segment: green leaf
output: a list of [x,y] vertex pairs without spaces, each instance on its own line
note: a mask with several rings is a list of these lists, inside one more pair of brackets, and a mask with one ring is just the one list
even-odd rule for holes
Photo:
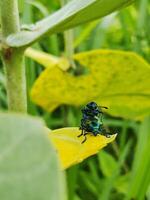
[[150,200],[150,185],[149,183],[148,189],[146,193],[146,196],[148,200]]
[[[111,155],[104,151],[102,151],[98,154],[98,158],[100,162],[100,166],[103,174],[108,178],[109,178],[115,174],[118,169],[118,163]],[[114,182],[114,186],[117,190],[118,192],[126,194],[126,193],[128,190],[128,185],[130,174],[128,173],[124,175],[117,176],[115,181]]]
[[134,199],[143,200],[146,192],[149,186],[150,180],[150,172],[149,174],[150,166],[150,157],[149,153],[150,143],[150,117],[147,117],[143,122],[140,128],[138,142],[135,154],[131,175],[131,180],[129,181],[127,197],[126,199],[128,200],[133,198]]
[[130,175],[130,173],[127,173],[127,174],[117,177],[117,178],[114,185],[115,185],[116,190],[120,193],[127,194],[128,192],[128,186]]
[[117,163],[117,167],[115,171],[112,174],[112,176],[107,178],[105,182],[101,196],[101,200],[112,199],[110,198],[112,193],[111,193],[116,183],[116,181],[118,178],[119,176],[120,178],[121,169],[124,163],[126,158],[129,153],[130,147],[131,147],[131,143],[129,140],[128,142],[121,153],[119,159]]
[[17,114],[2,114],[1,112],[0,117],[0,198],[3,200],[41,200],[64,200],[64,186],[62,173],[59,168],[59,164],[57,160],[56,153],[49,141],[48,136],[42,122],[39,120],[30,117]]
[[98,158],[100,162],[100,166],[103,173],[106,177],[108,177],[112,176],[112,175],[115,171],[117,168],[117,163],[116,161],[111,155],[104,151],[102,151],[98,154]]
[[99,18],[104,16],[133,2],[135,0],[107,0],[103,1],[99,0],[72,0],[66,5],[61,9],[48,17],[38,22],[34,25],[33,25],[31,29],[22,31],[16,34],[14,34],[10,35],[7,39],[7,44],[10,46],[15,47],[19,47],[29,45],[37,40],[41,37],[48,33],[50,34],[55,33],[66,30],[67,29],[72,28],[80,24]]

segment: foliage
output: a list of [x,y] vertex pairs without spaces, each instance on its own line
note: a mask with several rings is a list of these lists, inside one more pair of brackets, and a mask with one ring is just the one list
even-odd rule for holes
[[67,128],[57,129],[50,132],[49,136],[54,145],[58,152],[63,170],[71,166],[81,162],[86,158],[94,154],[99,153],[97,152],[115,139],[116,135],[112,135],[110,138],[104,137],[106,136],[99,135],[96,137],[91,136],[93,135],[87,135],[87,141],[83,144],[81,143],[83,139],[82,137],[78,138],[76,137],[81,134],[81,132],[78,127]]
[[[61,59],[58,66],[55,62],[51,63],[47,62],[46,66],[51,65],[51,67],[48,67],[40,76],[37,80],[32,89],[31,94],[33,101],[48,111],[53,111],[57,107],[62,104],[66,104],[78,106],[83,105],[92,100],[94,100],[99,104],[105,105],[109,108],[107,112],[112,115],[115,116],[130,118],[141,119],[148,114],[150,114],[150,103],[149,99],[150,95],[150,91],[149,88],[150,82],[149,78],[150,68],[149,64],[145,62],[142,58],[134,53],[128,52],[109,50],[96,50],[92,51],[81,53],[74,55],[74,59],[82,66],[83,70],[87,73],[75,76],[67,72],[62,71],[59,66],[63,64]],[[40,57],[40,63],[44,63],[45,59],[42,57]],[[34,60],[37,60],[39,63],[39,57],[36,59],[34,56]],[[29,56],[32,57],[31,51]],[[65,63],[64,66],[65,69]]]
[[63,179],[63,175],[60,171],[59,165],[55,151],[48,139],[43,123],[41,121],[28,116],[24,116],[20,114],[0,114],[0,150],[1,154],[0,165],[0,195],[2,199],[6,200],[10,199],[14,200],[27,199],[27,196],[29,200],[38,199],[49,200],[47,199],[56,200],[65,199],[65,183]]
[[[148,150],[149,152],[150,140],[150,118],[146,118],[142,125],[141,126],[139,132],[139,138],[136,149],[135,158],[133,164],[131,178],[128,188],[128,190],[127,199],[131,199],[131,197],[134,197],[136,199],[144,199],[145,194],[147,189],[147,187],[150,182],[150,173],[148,173],[150,168],[150,158],[147,154]],[[143,183],[142,185],[140,184]],[[141,170],[142,168],[142,172]]]
[[97,18],[102,17],[112,12],[133,2],[135,0],[115,0],[117,1],[109,0],[105,1],[93,0],[72,0],[66,5],[58,11],[48,17],[42,20],[35,23],[37,24],[33,25],[26,26],[25,30],[16,34],[14,34],[10,35],[7,39],[7,44],[10,46],[15,47],[19,47],[27,45],[29,45],[47,33],[51,33],[50,34],[59,32],[76,26],[83,23],[93,20]]
[[[59,102],[57,108],[50,113],[35,105],[30,98],[31,89],[46,71],[60,71],[64,70],[62,78],[72,77],[75,72],[73,67],[69,68],[73,63],[70,59],[66,46],[75,52],[75,56],[80,56],[81,63],[75,63],[81,69],[91,66],[88,57],[93,58],[94,51],[87,52],[87,51],[101,48],[100,52],[118,52],[123,51],[124,56],[128,54],[130,62],[127,59],[116,62],[113,58],[117,59],[114,54],[110,56],[115,65],[109,66],[105,55],[104,57],[108,67],[109,75],[111,75],[118,70],[122,77],[115,75],[111,76],[111,83],[103,93],[110,94],[110,90],[118,91],[120,90],[124,93],[128,91],[140,91],[140,96],[144,91],[144,95],[140,100],[139,96],[133,99],[129,97],[123,101],[118,97],[114,102],[110,97],[102,103],[101,99],[94,99],[102,104],[110,103],[108,112],[104,118],[104,125],[113,133],[118,133],[117,139],[104,150],[80,163],[73,166],[66,170],[67,185],[68,191],[68,199],[75,200],[107,200],[138,199],[136,200],[150,199],[149,146],[149,117],[144,118],[149,112],[149,77],[149,65],[145,60],[150,61],[149,56],[150,50],[149,46],[150,42],[149,27],[150,5],[148,0],[137,0],[135,4],[129,7],[116,12],[104,18],[84,24],[67,32],[67,40],[63,39],[64,35],[61,31],[88,20],[97,18],[112,12],[113,7],[119,9],[126,4],[130,3],[133,1],[117,0],[118,1],[107,0],[108,4],[101,8],[107,1],[98,1],[91,0],[77,1],[80,11],[76,6],[76,14],[72,13],[73,8],[70,3],[69,8],[60,19],[57,18],[57,23],[50,24],[49,22],[67,9],[60,9],[60,1],[38,0],[32,1],[19,0],[20,21],[23,25],[19,33],[13,34],[2,38],[2,53],[8,53],[2,55],[10,55],[11,51],[4,51],[9,49],[15,52],[16,48],[6,48],[6,40],[11,45],[23,45],[23,48],[17,48],[18,54],[23,52],[27,46],[36,41],[40,41],[33,46],[36,51],[30,48],[26,50],[26,55],[32,59],[26,58],[27,91],[28,97],[28,113],[32,115],[39,116],[43,118],[49,128],[54,130],[53,132],[59,135],[63,132],[63,140],[56,139],[56,135],[48,139],[46,131],[40,121],[31,117],[13,114],[0,114],[0,147],[3,153],[3,148],[2,144],[7,146],[13,144],[12,137],[16,140],[22,136],[30,136],[25,140],[21,141],[15,149],[10,148],[9,157],[5,157],[4,162],[0,162],[1,180],[0,193],[7,191],[5,199],[20,198],[51,199],[47,196],[53,188],[54,195],[59,199],[58,195],[61,193],[61,200],[65,195],[63,178],[58,165],[57,156],[48,140],[53,140],[54,144],[63,149],[65,155],[65,149],[58,143],[65,144],[64,138],[65,132],[57,128],[68,127],[79,127],[81,116],[81,107],[86,101],[78,103],[78,107],[67,101],[64,106],[59,98],[63,96],[63,92],[57,99]],[[0,109],[5,111],[11,102],[7,103],[6,94],[8,80],[7,73],[4,77],[4,70],[0,67]],[[30,178],[27,177],[27,172],[22,170],[27,166],[28,173],[32,169],[39,168],[44,165],[45,156],[49,156],[50,164],[49,162],[43,176],[38,176],[36,181],[33,176],[36,171],[31,174]],[[20,65],[15,64],[8,67],[10,74],[13,73],[16,89],[10,82],[11,88],[10,93],[19,94],[17,89],[22,85],[17,80],[17,72],[13,66],[19,69]],[[13,24],[13,19],[10,12],[3,7],[1,11],[8,20],[5,24],[10,30]],[[53,182],[57,183],[57,193],[55,193],[55,184],[48,188],[51,183],[48,174],[52,177],[56,175],[53,179]],[[56,100],[48,95],[46,101],[55,102],[52,106],[56,108]],[[120,88],[116,82],[119,81],[120,85],[129,83],[129,87]],[[98,139],[89,136],[87,145],[92,145],[91,141]],[[16,0],[0,0],[5,4],[16,2]],[[82,70],[82,76],[89,75],[88,70]],[[128,79],[125,79],[125,69],[129,69]],[[103,70],[99,70],[102,74],[106,81],[108,81],[107,76],[103,74]],[[58,67],[50,69],[52,62]],[[74,35],[74,40],[69,39],[72,32]],[[28,194],[28,197],[24,196],[19,198],[21,194]],[[79,89],[80,99],[84,98]],[[82,2],[86,2],[86,7],[82,7]],[[47,74],[47,77],[51,76],[55,77],[55,74]],[[92,84],[94,79],[88,84],[90,88]],[[122,106],[117,110],[118,102]],[[33,163],[35,157],[39,163]],[[68,95],[72,94],[69,87]],[[55,14],[50,15],[48,14],[57,11]],[[130,56],[126,51],[132,52]],[[90,12],[92,7],[95,12]],[[40,29],[35,28],[40,24]],[[97,56],[99,62],[101,56]],[[16,186],[18,195],[16,198]],[[18,77],[22,77],[22,72]],[[141,83],[137,80],[141,78]],[[72,87],[76,87],[71,82]],[[51,108],[51,103],[47,109]],[[7,176],[3,177],[7,171]],[[43,21],[43,17],[48,17],[44,20]],[[78,95],[78,89],[75,94]],[[97,90],[94,89],[96,95]],[[45,38],[42,38],[44,33]],[[81,78],[78,73],[78,78]],[[129,104],[132,105],[129,109]],[[51,166],[52,161],[54,165]]]

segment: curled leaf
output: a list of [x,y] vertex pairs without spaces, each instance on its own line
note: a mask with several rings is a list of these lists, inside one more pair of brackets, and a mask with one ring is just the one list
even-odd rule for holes
[[87,135],[87,141],[82,144],[81,142],[83,141],[84,137],[82,136],[78,138],[77,136],[81,134],[81,129],[80,131],[78,127],[72,127],[68,128],[63,128],[54,130],[50,132],[49,136],[56,149],[58,152],[62,166],[63,169],[65,169],[75,164],[79,163],[88,157],[95,154],[101,149],[111,142],[116,138],[116,134],[112,135],[111,136],[110,138],[100,135],[94,136],[90,134]]

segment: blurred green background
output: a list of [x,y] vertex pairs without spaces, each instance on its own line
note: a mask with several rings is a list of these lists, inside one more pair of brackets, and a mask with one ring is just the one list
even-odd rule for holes
[[[117,131],[119,134],[116,141],[108,146],[105,150],[100,152],[98,155],[91,157],[80,164],[72,167],[67,170],[67,179],[69,200],[113,200],[130,199],[150,199],[150,157],[149,153],[150,143],[150,119],[146,118],[143,122],[138,122],[120,118],[116,118],[105,115],[104,120],[105,127],[107,125],[112,133]],[[74,29],[74,40],[76,47],[73,51],[80,52],[95,49],[109,49],[128,50],[136,52],[143,56],[149,63],[150,59],[150,4],[149,0],[139,0],[134,3],[136,4],[96,21],[88,23]],[[81,117],[81,113],[79,108],[64,105],[60,107],[52,113],[45,112],[39,107],[33,104],[28,97],[28,111],[31,115],[40,116],[44,119],[48,127],[52,129],[68,126],[79,126]],[[19,0],[21,23],[33,23],[60,8],[60,2],[57,0],[39,0],[29,1]],[[62,32],[51,36],[47,36],[34,46],[38,49],[59,56],[63,54],[64,50],[64,36]],[[34,82],[44,68],[30,59],[26,58],[27,88],[28,94]],[[5,83],[4,73],[1,64],[0,69],[0,110],[7,110]]]

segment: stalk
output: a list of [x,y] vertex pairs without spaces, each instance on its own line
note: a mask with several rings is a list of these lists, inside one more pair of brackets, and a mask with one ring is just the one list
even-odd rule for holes
[[[72,68],[75,69],[76,69],[76,66],[73,59],[74,51],[74,43],[73,45],[74,37],[74,31],[75,30],[71,29],[66,31],[65,30],[64,35],[65,51],[65,55],[68,59],[70,63]],[[60,0],[61,6],[63,7],[64,5],[70,1],[71,0]]]
[[76,69],[76,66],[73,59],[74,51],[73,41],[74,37],[74,33],[73,29],[71,29],[64,32],[65,49],[65,55],[68,59],[70,63],[72,68],[75,69]]
[[2,50],[1,54],[3,62],[5,69],[7,86],[6,91],[7,89],[8,107],[10,111],[21,112],[23,113],[27,111],[27,107],[26,88],[26,79],[25,75],[24,56],[24,50],[20,48],[10,48],[5,42],[8,35],[19,32],[20,30],[19,20],[18,1],[16,0],[1,0],[0,3],[0,16],[1,20],[2,36]]

